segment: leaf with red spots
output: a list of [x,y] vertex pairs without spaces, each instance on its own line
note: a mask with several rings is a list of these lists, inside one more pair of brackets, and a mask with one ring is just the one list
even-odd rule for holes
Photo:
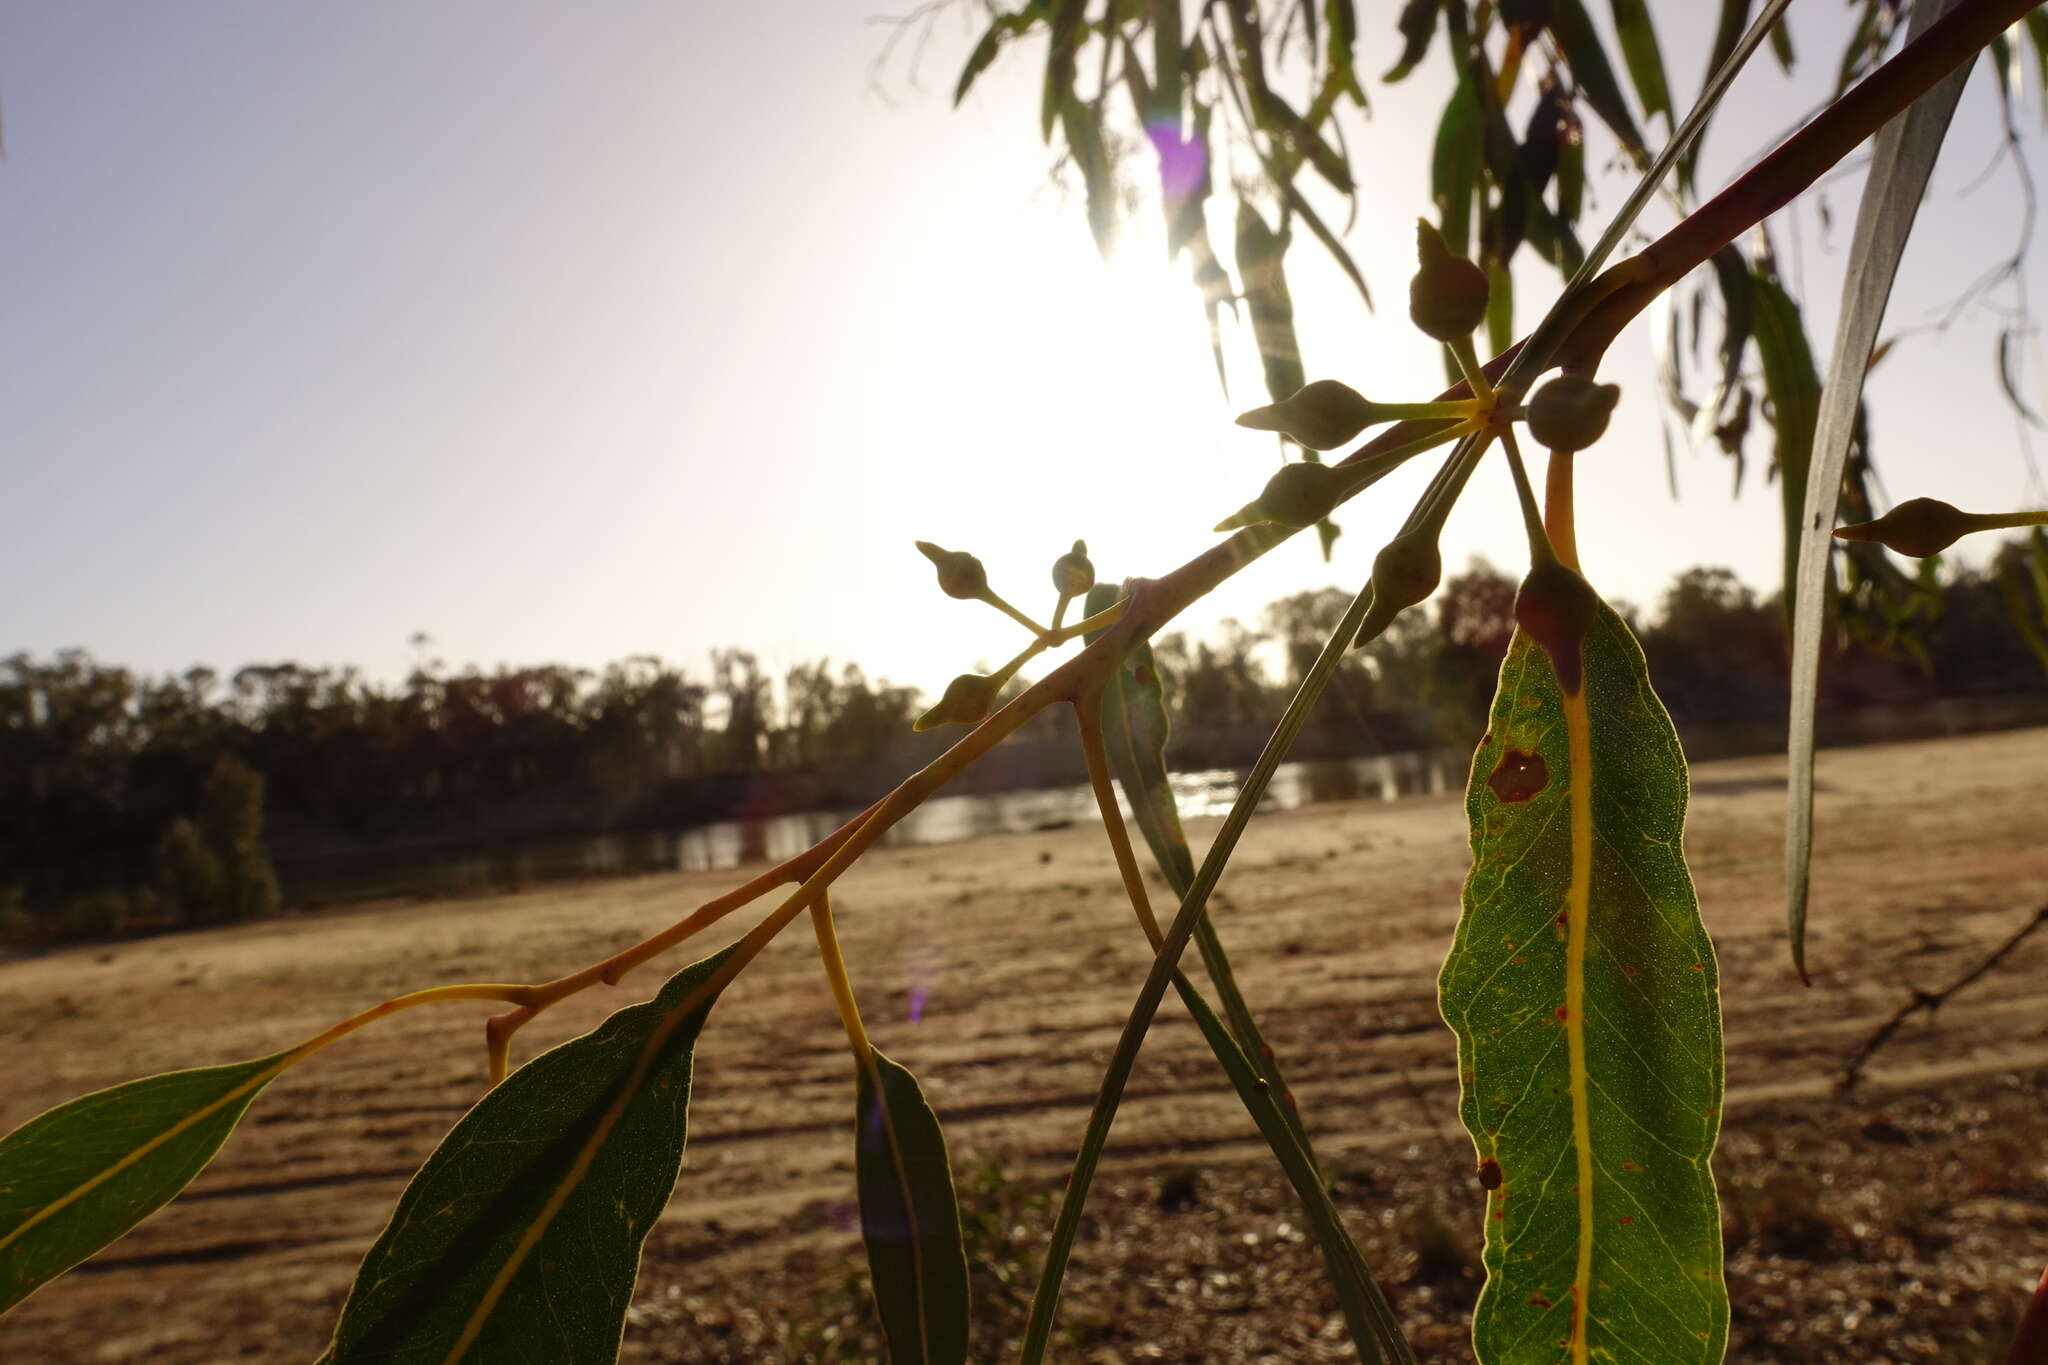
[[1724,1352],[1728,1318],[1715,1191],[1709,1167],[1723,1082],[1717,975],[1681,850],[1687,787],[1683,756],[1627,627],[1603,605],[1578,654],[1579,690],[1568,693],[1544,648],[1517,633],[1504,662],[1489,735],[1475,756],[1467,802],[1474,859],[1457,936],[1440,978],[1442,1013],[1458,1036],[1463,1118],[1475,1141],[1487,1200],[1485,1263],[1489,1279],[1474,1314],[1474,1352],[1483,1365],[1575,1365],[1605,1359],[1712,1365]]

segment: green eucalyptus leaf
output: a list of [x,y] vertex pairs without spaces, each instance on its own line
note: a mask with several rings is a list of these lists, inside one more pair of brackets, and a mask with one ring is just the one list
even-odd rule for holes
[[1801,524],[1820,396],[1820,380],[1799,307],[1774,277],[1760,270],[1752,278],[1752,309],[1754,338],[1772,411],[1774,462],[1780,486],[1783,533],[1782,579],[1789,587],[1796,581],[1801,539]]
[[1086,0],[1051,0],[1050,33],[1040,115],[1042,140],[1049,141],[1063,102],[1077,97],[1074,87],[1077,52],[1085,32]]
[[1419,63],[1426,53],[1435,31],[1444,0],[1406,0],[1396,24],[1403,41],[1403,49],[1395,65],[1381,78],[1388,83],[1395,83],[1405,78]]
[[1784,72],[1790,74],[1794,69],[1796,58],[1789,27],[1782,16],[1773,26],[1768,35],[1773,54]]
[[1358,26],[1354,0],[1325,0],[1328,78],[1340,88],[1350,93],[1362,108],[1367,102],[1356,72],[1355,51]]
[[1579,0],[1553,0],[1549,28],[1561,47],[1581,93],[1638,164],[1648,163],[1648,152],[1590,17]]
[[492,1090],[458,1122],[409,1183],[389,1221],[359,1268],[322,1365],[509,1361],[612,1362],[616,1356],[645,1238],[671,1196],[683,1154],[695,1043],[716,994],[730,947],[673,975],[655,998],[617,1011],[594,1031],[542,1054]]
[[968,1274],[955,1192],[942,1129],[912,1072],[877,1051],[870,1052],[874,1068],[858,1067],[856,1166],[862,1226],[878,1310],[894,1365],[953,1365],[966,1359],[969,1325]]
[[255,1097],[300,1054],[288,1052],[234,1064],[167,1073],[132,1081],[74,1099],[33,1118],[0,1141],[0,1313],[14,1306],[41,1286],[112,1243],[182,1191],[216,1154]]
[[1148,115],[1148,123],[1169,123],[1176,138],[1180,132],[1184,86],[1182,14],[1180,0],[1152,0],[1151,11],[1154,63],[1153,107]]
[[1646,117],[1664,116],[1669,127],[1676,121],[1660,46],[1645,0],[1612,0],[1612,12],[1623,57]]
[[[1176,973],[1175,986],[1297,1193],[1362,1359],[1377,1359],[1383,1346],[1389,1359],[1409,1359],[1385,1301],[1331,1201],[1308,1134],[1294,1105],[1276,1052],[1266,1042],[1237,985],[1228,955],[1207,916],[1196,924],[1193,937],[1229,1020],[1227,1028],[1184,974]],[[1111,767],[1154,858],[1176,896],[1186,895],[1196,871],[1170,784],[1164,748],[1171,733],[1163,682],[1148,642],[1139,641],[1126,654],[1104,689],[1101,725]],[[1087,616],[1106,610],[1117,600],[1117,588],[1099,583],[1086,601]]]
[[1590,626],[1564,667],[1519,630],[1504,660],[1489,730],[1476,752],[1467,799],[1473,857],[1460,924],[1440,978],[1441,1011],[1458,1038],[1462,1117],[1478,1151],[1478,1182],[1486,1191],[1486,1286],[1474,1311],[1474,1354],[1489,1365],[1592,1359],[1706,1365],[1722,1360],[1728,1323],[1717,1200],[1709,1163],[1718,1128],[1724,1078],[1716,964],[1681,851],[1687,790],[1686,765],[1670,721],[1651,688],[1640,649],[1619,617],[1597,601]]
[[[1786,479],[1787,537],[1786,593],[1793,612],[1788,747],[1786,887],[1788,936],[1795,966],[1806,980],[1804,945],[1812,835],[1814,720],[1831,555],[1831,536],[1863,386],[1888,299],[1929,178],[1970,70],[1964,63],[1878,132],[1849,250],[1857,268],[1847,273],[1825,393],[1816,396],[1806,429],[1812,456],[1799,460],[1797,491]],[[1908,29],[1909,42],[1953,7],[1954,0],[1925,0],[1914,6]],[[1758,296],[1769,295],[1774,321],[1791,306],[1773,283]],[[1759,307],[1758,341],[1769,382],[1773,358],[1764,348],[1763,307]],[[1778,406],[1782,451],[1785,410]],[[1778,388],[1772,383],[1771,397],[1777,407]]]
[[1287,239],[1274,233],[1257,210],[1240,199],[1237,210],[1235,250],[1243,296],[1261,358],[1268,392],[1277,403],[1303,387],[1306,381],[1294,326],[1293,307],[1284,269]]
[[[1748,24],[1753,0],[1722,0],[1714,37],[1706,70],[1709,76],[1719,69],[1733,51]],[[1704,130],[1682,156],[1679,165],[1682,182],[1689,190],[1693,183],[1695,164],[1704,135]]]
[[1514,340],[1513,280],[1511,274],[1499,260],[1488,258],[1487,265],[1489,287],[1486,319],[1488,346],[1493,355],[1506,350]]
[[1440,117],[1432,153],[1432,195],[1437,211],[1440,231],[1453,254],[1469,255],[1471,247],[1473,203],[1481,184],[1484,155],[1482,111],[1471,81],[1462,75]]
[[1585,183],[1585,158],[1583,136],[1561,140],[1555,177],[1557,210],[1560,221],[1569,224],[1575,224],[1582,214]]
[[1737,248],[1730,246],[1717,251],[1711,260],[1723,302],[1723,324],[1720,351],[1721,366],[1720,384],[1722,396],[1733,393],[1739,384],[1743,362],[1754,328],[1753,286],[1746,262]]

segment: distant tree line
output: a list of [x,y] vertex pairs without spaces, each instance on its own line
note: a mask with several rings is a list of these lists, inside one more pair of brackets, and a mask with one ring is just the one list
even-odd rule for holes
[[[75,937],[238,919],[269,912],[291,888],[293,858],[323,850],[507,841],[864,804],[935,753],[952,735],[908,731],[924,702],[918,691],[820,660],[772,678],[746,650],[714,650],[706,677],[646,655],[593,671],[553,665],[453,672],[425,663],[397,686],[348,670],[282,663],[150,678],[74,651],[0,661],[0,938]],[[1365,650],[1353,652],[1296,744],[1301,757],[1332,757],[1468,744],[1481,728],[1512,625],[1513,580],[1477,561]],[[1781,741],[1787,682],[1781,609],[1720,568],[1682,573],[1648,616],[1630,610],[1662,695],[1695,752],[1767,748]],[[1862,639],[1830,664],[1823,705],[1833,712],[1946,698],[2048,694],[2039,636],[2014,629],[2039,604],[2013,593],[2026,556],[2014,546],[1992,571],[1926,579],[1915,617],[1888,639]],[[1209,640],[1173,632],[1154,642],[1174,723],[1173,762],[1186,769],[1247,763],[1349,602],[1349,591],[1331,588],[1281,598],[1252,627],[1230,620]],[[1057,711],[1029,728],[990,781],[1030,786],[1080,778]]]

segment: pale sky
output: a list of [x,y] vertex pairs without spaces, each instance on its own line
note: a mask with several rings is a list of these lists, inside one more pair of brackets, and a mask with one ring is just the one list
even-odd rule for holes
[[[0,653],[76,646],[148,671],[290,659],[402,676],[421,630],[447,663],[602,662],[652,652],[699,670],[713,645],[753,647],[772,670],[827,655],[926,689],[1023,642],[996,614],[939,596],[915,538],[977,552],[1000,590],[1033,614],[1050,611],[1049,563],[1080,535],[1105,577],[1164,572],[1214,541],[1208,527],[1254,494],[1272,467],[1272,441],[1232,427],[1193,292],[1162,266],[1154,206],[1143,204],[1113,265],[1098,260],[1079,207],[1050,186],[1037,128],[1038,50],[1016,49],[955,113],[950,88],[976,31],[966,11],[938,22],[914,79],[907,48],[878,73],[875,4],[796,0],[749,3],[61,3],[0,0],[0,580]],[[1611,355],[1624,406],[1606,441],[1583,457],[1582,555],[1605,594],[1647,603],[1685,565],[1727,563],[1761,587],[1774,582],[1781,534],[1761,440],[1739,502],[1718,452],[1679,453],[1680,502],[1670,499],[1643,323]],[[1375,117],[1347,128],[1366,192],[1350,240],[1382,307],[1371,316],[1307,243],[1290,260],[1308,370],[1391,400],[1433,393],[1441,364],[1404,317],[1413,218],[1427,209],[1427,149],[1446,90],[1435,54],[1405,85],[1370,84]],[[2041,500],[1993,370],[1996,322],[1981,312],[1896,350],[1871,385],[1878,465],[1895,498],[1935,492],[1976,511]],[[1981,69],[1967,92],[1886,327],[1924,320],[2013,244],[2019,201],[2008,170],[1971,189],[1996,144],[1995,95]],[[1700,183],[1713,188],[1814,105],[1839,53],[1843,6],[1803,0],[1791,12],[1803,86],[1760,56],[1709,137]],[[1278,552],[1182,619],[1197,632],[1298,588],[1358,584],[1427,472],[1419,465],[1349,509],[1333,566],[1307,540]],[[1850,174],[1785,237],[1823,361],[1860,177]],[[1512,570],[1522,556],[1504,471],[1489,466],[1450,522],[1447,559],[1483,552]],[[1698,88],[1708,7],[1657,5],[1673,82],[1683,98]],[[1395,4],[1360,5],[1367,71],[1391,64]],[[1246,346],[1234,338],[1236,407],[1264,400]],[[1524,328],[1555,279],[1531,265],[1519,271]],[[2037,89],[2024,115],[2038,162]]]

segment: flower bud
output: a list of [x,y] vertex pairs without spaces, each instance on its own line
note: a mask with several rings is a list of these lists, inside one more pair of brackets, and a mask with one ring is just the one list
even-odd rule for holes
[[1374,596],[1352,645],[1360,648],[1379,636],[1399,613],[1429,598],[1441,581],[1441,555],[1433,532],[1426,529],[1400,535],[1389,541],[1376,556],[1372,578]]
[[1544,648],[1566,694],[1577,694],[1583,679],[1582,643],[1598,615],[1599,597],[1581,575],[1554,559],[1545,559],[1534,565],[1519,588],[1514,606],[1514,617],[1521,630]]
[[930,542],[918,541],[915,546],[936,566],[939,585],[946,595],[960,600],[979,600],[988,594],[988,585],[985,570],[978,558],[967,552],[945,550]]
[[1924,497],[1910,499],[1897,505],[1885,515],[1872,521],[1837,528],[1833,534],[1840,539],[1878,543],[1903,555],[1923,558],[1940,552],[1975,528],[1978,519],[1943,501]]
[[986,675],[962,674],[951,680],[938,703],[918,717],[913,724],[913,730],[922,731],[951,723],[976,724],[987,716],[1000,689],[1000,684],[995,677]]
[[1094,566],[1087,556],[1085,540],[1076,539],[1070,552],[1058,558],[1052,568],[1051,576],[1055,590],[1064,597],[1073,597],[1086,593],[1093,587],[1095,580]]
[[1418,256],[1421,267],[1410,283],[1410,317],[1421,331],[1440,342],[1452,342],[1468,336],[1485,318],[1489,288],[1485,272],[1474,263],[1451,252],[1438,230],[1425,220],[1418,220]]
[[1538,388],[1529,401],[1526,418],[1531,437],[1551,450],[1579,451],[1596,442],[1604,433],[1620,394],[1619,385],[1597,383],[1582,374],[1559,374]]
[[1325,379],[1312,382],[1281,402],[1253,409],[1238,416],[1236,424],[1254,430],[1280,432],[1312,450],[1329,450],[1348,442],[1374,421],[1374,405],[1350,387],[1338,381]]

